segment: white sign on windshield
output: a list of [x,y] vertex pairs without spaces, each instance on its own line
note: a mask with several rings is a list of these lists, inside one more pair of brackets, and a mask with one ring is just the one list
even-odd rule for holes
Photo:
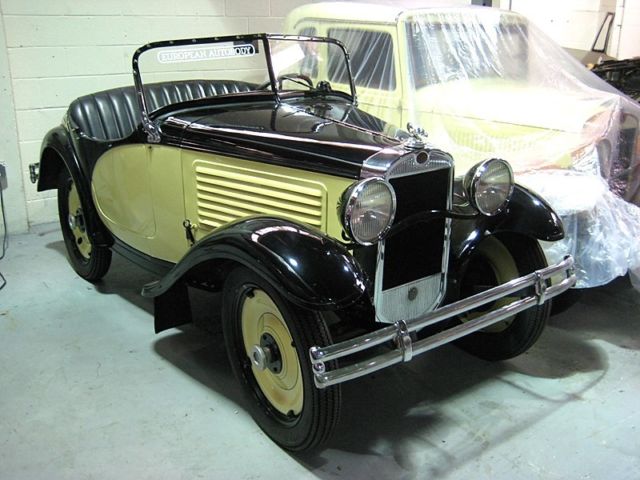
[[157,59],[159,63],[167,64],[170,63],[182,63],[203,61],[234,57],[252,56],[256,54],[256,50],[254,46],[250,44],[241,44],[237,45],[230,43],[218,44],[214,46],[206,46],[170,49],[164,49],[157,52]]

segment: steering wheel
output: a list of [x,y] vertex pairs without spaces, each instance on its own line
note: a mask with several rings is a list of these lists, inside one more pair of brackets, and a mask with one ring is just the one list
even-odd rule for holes
[[278,89],[282,89],[283,84],[285,80],[288,80],[303,86],[305,86],[312,90],[314,89],[313,82],[310,77],[304,74],[298,73],[292,73],[280,75],[277,79],[277,85]]
[[[298,73],[289,73],[278,76],[276,80],[276,88],[281,91],[284,81],[291,81],[300,85],[307,87],[312,90],[314,89],[313,82],[310,77],[304,74]],[[270,86],[270,81],[266,81],[258,86],[256,90],[264,90]]]

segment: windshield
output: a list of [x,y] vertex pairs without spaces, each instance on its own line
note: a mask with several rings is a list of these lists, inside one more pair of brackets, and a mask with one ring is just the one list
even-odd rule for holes
[[[253,93],[275,93],[281,98],[311,94],[341,94],[353,99],[352,90],[345,52],[337,42],[318,38],[292,37],[258,34],[244,36],[159,42],[142,47],[134,56],[134,74],[137,86],[142,93],[145,104],[144,110],[149,113],[169,105],[219,96]],[[329,82],[329,73],[337,70],[345,73],[338,82]]]
[[502,21],[500,17],[492,17],[493,22],[471,23],[462,18],[455,20],[451,14],[447,22],[434,22],[433,18],[414,17],[407,25],[407,35],[413,76],[416,88],[450,81],[489,78],[498,78],[526,81],[529,72],[527,42],[527,26],[522,24]]

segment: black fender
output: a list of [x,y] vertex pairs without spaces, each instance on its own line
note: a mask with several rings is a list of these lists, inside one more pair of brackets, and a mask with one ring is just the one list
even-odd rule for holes
[[556,241],[564,238],[564,229],[561,219],[553,209],[544,199],[525,187],[516,184],[511,198],[506,209],[498,215],[492,217],[479,215],[471,219],[453,218],[451,226],[451,244],[449,262],[449,279],[451,287],[455,286],[464,274],[469,259],[478,246],[486,237],[503,233],[520,235],[542,241]]
[[91,194],[90,174],[83,169],[69,132],[64,126],[60,125],[50,130],[43,139],[41,148],[37,191],[43,191],[57,189],[60,172],[65,168],[69,171],[77,189],[83,209],[87,231],[94,245],[103,246],[110,246],[114,243],[111,235],[99,218]]
[[[293,221],[270,217],[251,217],[234,222],[218,229],[196,243],[165,277],[144,287],[141,295],[155,298],[155,314],[156,332],[188,322],[191,313],[183,310],[187,307],[186,286],[194,275],[204,279],[209,275],[211,284],[221,283],[231,268],[236,265],[243,265],[264,278],[285,297],[300,307],[317,310],[336,310],[348,307],[360,301],[368,301],[367,291],[368,279],[360,266],[343,244],[316,229]],[[176,316],[175,305],[180,305],[183,319]]]

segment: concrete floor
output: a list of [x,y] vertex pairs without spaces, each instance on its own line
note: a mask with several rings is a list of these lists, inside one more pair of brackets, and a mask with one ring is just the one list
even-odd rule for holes
[[[539,343],[528,353],[512,361],[493,364],[480,361],[452,347],[444,347],[404,365],[344,385],[343,419],[328,449],[312,455],[289,455],[266,438],[245,412],[223,348],[219,329],[208,335],[193,327],[153,335],[152,303],[138,295],[141,285],[154,278],[117,257],[104,282],[94,286],[79,279],[67,264],[58,227],[50,224],[31,234],[12,237],[8,254],[0,266],[9,283],[0,293],[0,479],[64,478],[173,479],[185,478],[264,479],[297,478],[640,479],[640,294],[624,279],[591,291],[567,313],[552,318]],[[198,298],[198,317],[210,315],[210,305]]]

